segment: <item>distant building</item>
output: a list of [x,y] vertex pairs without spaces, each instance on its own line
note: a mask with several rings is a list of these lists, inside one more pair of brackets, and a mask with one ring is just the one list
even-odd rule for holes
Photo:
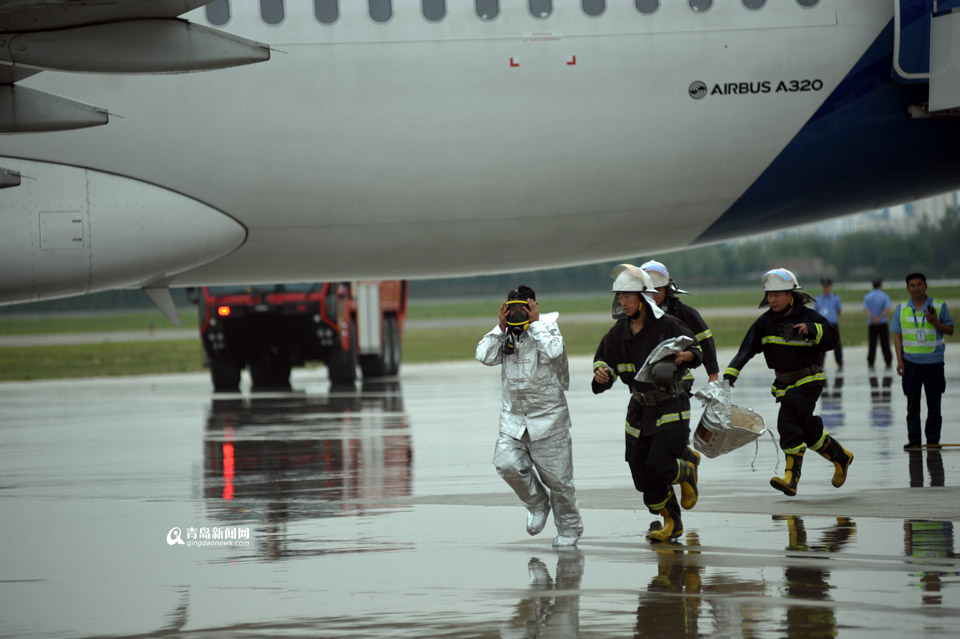
[[952,192],[931,197],[900,205],[860,213],[817,223],[800,226],[775,232],[768,236],[772,238],[795,237],[812,233],[827,238],[832,238],[863,231],[880,231],[905,235],[914,232],[922,221],[937,222],[943,218],[948,210],[960,208],[960,192]]

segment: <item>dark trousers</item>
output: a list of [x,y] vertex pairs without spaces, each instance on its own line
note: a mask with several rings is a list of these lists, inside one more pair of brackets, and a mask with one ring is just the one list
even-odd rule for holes
[[668,491],[676,478],[678,470],[677,460],[683,456],[689,437],[689,426],[686,422],[683,427],[673,426],[649,436],[634,437],[626,433],[626,461],[628,462],[636,490],[642,493],[644,502],[655,515],[658,511],[650,507],[663,502],[668,496]]
[[800,452],[804,446],[815,446],[823,436],[823,422],[820,417],[812,414],[823,388],[822,383],[813,382],[792,388],[779,398],[780,407],[777,424],[781,449],[787,452]]
[[921,392],[926,396],[927,411],[924,432],[927,444],[939,444],[942,424],[941,403],[942,395],[945,391],[945,363],[925,364],[917,364],[904,360],[904,373],[902,379],[902,387],[907,400],[907,420],[908,442],[914,444],[922,444],[920,414]]
[[[843,367],[843,353],[838,324],[832,324],[837,334],[837,342],[836,346],[833,350],[835,360],[838,367]],[[820,363],[821,367],[824,365],[827,353],[823,352],[820,357]]]
[[875,324],[868,325],[868,339],[869,337],[867,360],[869,367],[873,367],[875,363],[877,341],[879,341],[886,368],[891,366],[892,358],[889,340],[889,327],[887,323]]

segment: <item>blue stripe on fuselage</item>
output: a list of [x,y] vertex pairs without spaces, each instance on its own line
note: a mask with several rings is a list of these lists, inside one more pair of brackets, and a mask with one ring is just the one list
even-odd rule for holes
[[694,243],[714,242],[886,206],[960,188],[960,118],[916,119],[907,116],[907,106],[927,102],[927,84],[898,86],[892,80],[893,25],[891,21],[831,95],[778,156],[740,198]]

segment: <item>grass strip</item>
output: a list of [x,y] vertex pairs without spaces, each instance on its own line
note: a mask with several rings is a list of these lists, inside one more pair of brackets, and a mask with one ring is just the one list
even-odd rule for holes
[[13,347],[0,348],[0,381],[26,381],[30,380],[184,373],[204,370],[202,363],[202,347],[198,339],[179,341],[112,343],[51,346]]
[[[18,317],[16,313],[0,313],[0,336],[111,331],[148,330],[151,324],[157,329],[172,329],[172,325],[157,311],[117,313],[104,312],[96,315],[52,314],[45,316]],[[409,320],[488,317],[495,321],[502,299],[482,299],[478,300],[411,300],[407,316]],[[764,293],[757,289],[740,289],[728,291],[709,290],[682,297],[685,302],[700,310],[709,323],[709,309],[732,307],[756,307]],[[543,311],[559,311],[561,315],[575,313],[607,313],[612,301],[612,292],[593,295],[540,296]],[[835,289],[845,304],[841,319],[856,318],[866,324],[866,318],[862,311],[863,289]],[[194,308],[179,308],[184,329],[198,330],[198,316]],[[960,286],[931,288],[931,293],[940,299],[960,299]],[[895,305],[908,297],[904,289],[888,290]],[[820,293],[819,285],[806,289],[814,296]]]
[[[0,381],[27,380],[177,373],[203,371],[201,343],[198,338],[188,340],[90,344],[84,345],[10,347],[0,347]],[[473,326],[459,326],[453,323],[441,327],[408,329],[404,332],[402,362],[417,363],[472,359],[478,342],[487,329]],[[562,316],[560,324],[569,355],[592,355],[602,337],[613,322],[564,322]],[[702,312],[713,333],[719,348],[737,348],[752,322],[761,313],[743,317],[710,316],[709,309]],[[841,334],[844,346],[858,346],[867,344],[866,317],[856,311],[841,315]],[[960,334],[946,337],[947,342],[960,342]],[[496,316],[494,312],[490,323],[492,327]],[[720,361],[721,370],[728,363]]]

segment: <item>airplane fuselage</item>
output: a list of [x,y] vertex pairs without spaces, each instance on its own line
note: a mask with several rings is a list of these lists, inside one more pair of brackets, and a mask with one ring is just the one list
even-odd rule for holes
[[[209,72],[167,75],[101,75],[42,72],[20,84],[105,108],[114,116],[106,126],[0,138],[0,165],[34,178],[0,192],[0,267],[0,301],[6,302],[120,287],[212,285],[489,273],[599,261],[655,253],[869,209],[960,188],[957,118],[909,118],[905,108],[924,99],[925,87],[895,85],[890,74],[892,4],[875,0],[824,0],[808,8],[786,0],[748,11],[739,1],[717,0],[708,12],[694,12],[686,2],[665,2],[653,15],[639,13],[632,2],[612,2],[598,18],[585,15],[578,0],[556,0],[551,16],[534,19],[523,2],[504,2],[496,19],[481,20],[470,2],[449,3],[441,22],[425,21],[418,2],[397,1],[388,23],[372,21],[365,2],[341,2],[339,20],[329,25],[318,22],[309,3],[288,3],[282,24],[266,25],[251,3],[231,2],[232,18],[222,29],[272,46],[269,62]],[[74,212],[74,246],[29,245],[38,213]],[[131,268],[130,252],[152,266]],[[208,25],[201,9],[184,17]],[[170,260],[182,241],[185,255]]]

